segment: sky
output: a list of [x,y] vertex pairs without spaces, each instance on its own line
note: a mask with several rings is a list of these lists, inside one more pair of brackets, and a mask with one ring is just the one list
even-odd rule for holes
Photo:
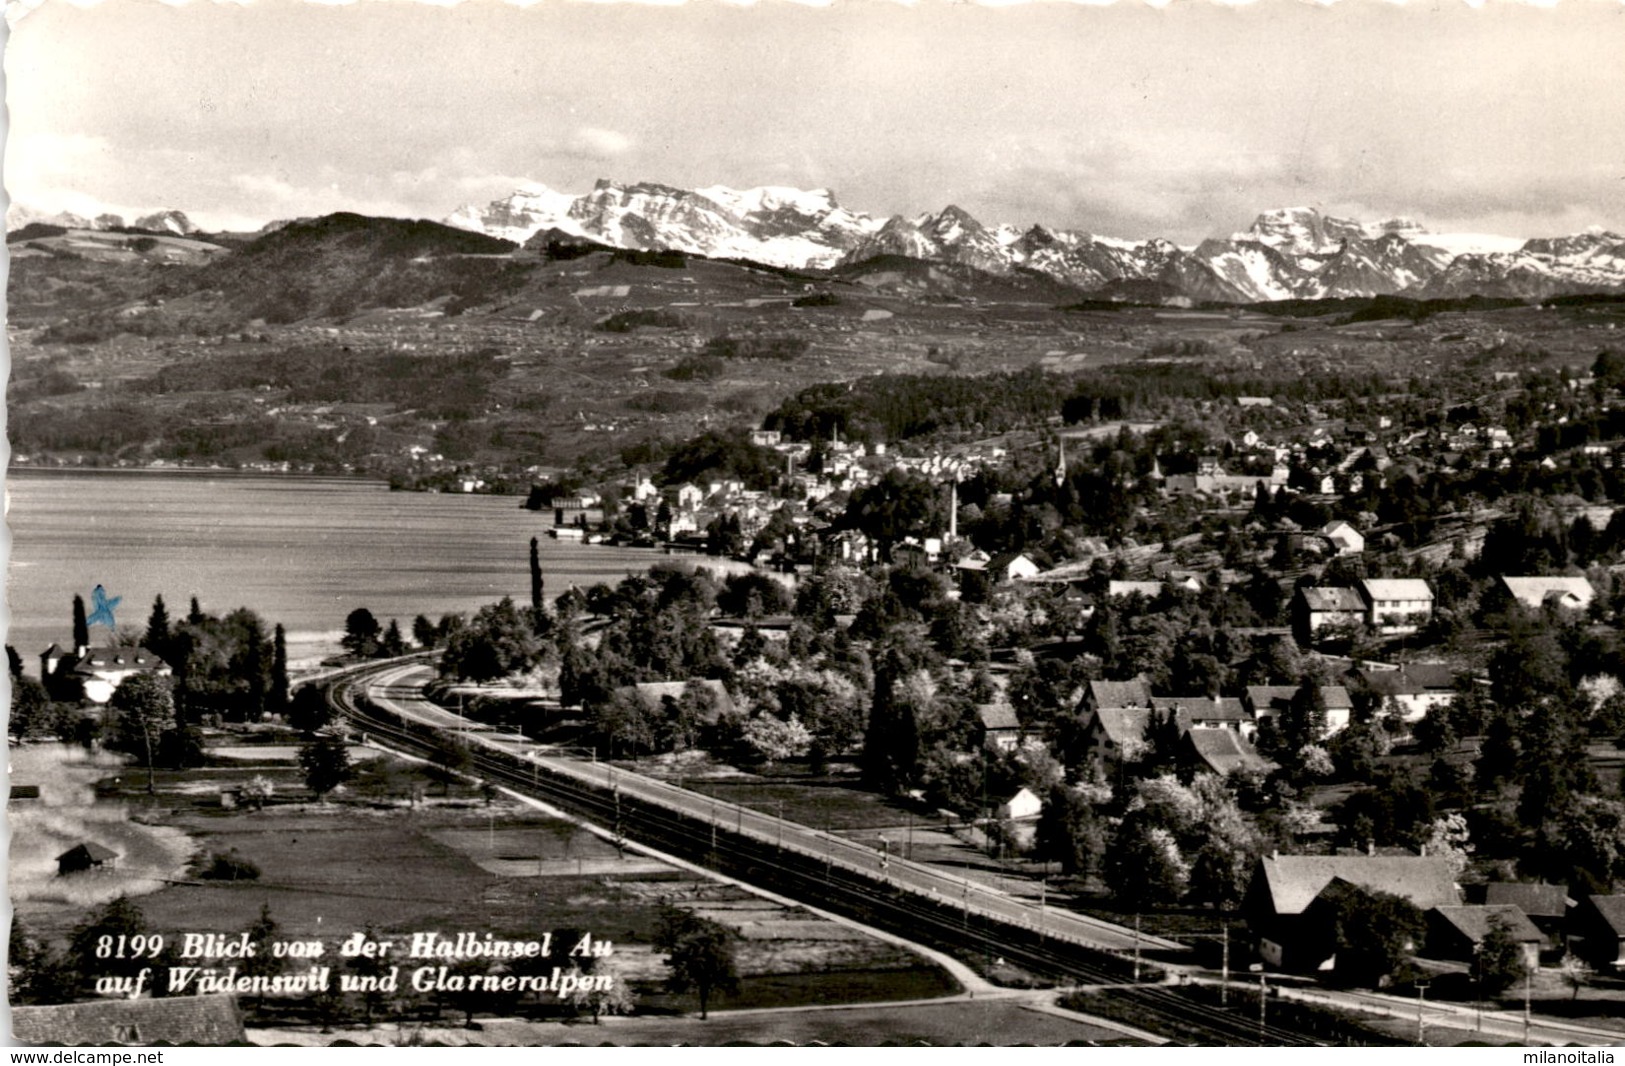
[[1368,221],[1410,216],[1434,231],[1550,237],[1598,226],[1625,232],[1625,1],[1559,0],[1551,7],[1512,3],[1260,0],[1236,7],[1203,0],[1090,4],[865,0],[655,3],[360,0],[348,3],[45,0],[13,22],[5,60],[10,127],[3,170],[10,199],[37,210],[127,214],[178,207],[209,228],[256,228],[269,220],[339,211],[432,218],[536,184],[579,194],[600,178],[673,184],[828,188],[855,212],[914,215],[956,203],[986,223],[1043,224],[1113,236],[1191,241],[1244,229],[1261,209],[1302,205]]

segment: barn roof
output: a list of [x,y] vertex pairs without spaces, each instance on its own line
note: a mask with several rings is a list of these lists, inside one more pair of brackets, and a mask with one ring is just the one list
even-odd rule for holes
[[89,648],[77,661],[72,668],[75,673],[88,675],[106,671],[143,671],[166,672],[170,669],[167,663],[145,646],[110,646]]
[[1550,597],[1557,596],[1560,600],[1569,597],[1584,604],[1589,604],[1595,596],[1595,589],[1584,576],[1502,576],[1501,580],[1509,593],[1526,606],[1537,609]]
[[1009,703],[1001,701],[977,705],[977,713],[984,729],[989,731],[1000,730],[1016,730],[1020,728],[1020,722],[1013,707]]
[[1180,716],[1183,721],[1194,722],[1249,722],[1253,720],[1240,699],[1232,697],[1153,697],[1150,702],[1153,708],[1165,712],[1171,711]]
[[1266,773],[1275,768],[1274,764],[1260,755],[1235,732],[1229,729],[1217,728],[1201,729],[1190,729],[1184,736],[1184,741],[1198,760],[1216,773],[1224,775],[1234,771],[1255,771]]
[[1434,595],[1426,580],[1413,578],[1396,578],[1394,579],[1362,579],[1361,584],[1367,597],[1373,601],[1434,600]]
[[1564,886],[1541,883],[1493,882],[1486,886],[1485,903],[1495,905],[1513,905],[1526,915],[1534,917],[1562,918],[1573,903],[1568,897]]
[[1544,940],[1544,936],[1529,920],[1523,911],[1511,904],[1488,904],[1484,905],[1456,905],[1434,907],[1434,913],[1474,943],[1480,943],[1490,930],[1492,922],[1497,918],[1505,922],[1517,942],[1536,942]]
[[1143,708],[1100,707],[1094,712],[1102,733],[1119,749],[1128,743],[1142,742],[1145,738],[1146,728],[1150,718],[1150,710]]
[[1365,603],[1354,589],[1339,587],[1307,587],[1298,590],[1308,610],[1315,611],[1365,612]]
[[1399,670],[1363,670],[1362,675],[1371,690],[1381,695],[1421,694],[1430,691],[1453,690],[1457,674],[1448,664],[1404,664]]
[[1603,921],[1621,937],[1625,937],[1625,895],[1593,895],[1588,898],[1591,905]]
[[118,858],[119,854],[95,842],[84,842],[68,850],[57,857],[58,862],[76,855],[81,854],[96,862],[102,862]]
[[1298,915],[1336,877],[1367,890],[1383,891],[1404,897],[1422,909],[1460,904],[1460,897],[1450,862],[1442,857],[1344,855],[1284,855],[1261,858],[1259,871],[1276,915]]
[[80,1003],[46,1006],[14,1006],[11,1010],[12,1034],[23,1044],[116,1045],[190,1044],[221,1046],[246,1042],[243,1019],[234,995],[201,995],[151,999],[103,999]]
[[1127,681],[1115,681],[1093,680],[1088,683],[1089,698],[1095,708],[1144,707],[1148,705],[1150,697],[1149,689],[1142,677]]
[[[1269,686],[1249,686],[1245,691],[1256,715],[1262,715],[1283,710],[1290,706],[1298,691],[1298,685],[1273,685]],[[1346,686],[1320,686],[1320,692],[1328,711],[1352,709],[1352,701]]]

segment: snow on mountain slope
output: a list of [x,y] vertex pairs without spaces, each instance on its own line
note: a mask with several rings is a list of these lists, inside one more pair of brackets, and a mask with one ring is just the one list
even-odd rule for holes
[[1230,241],[1210,240],[1199,244],[1192,257],[1205,265],[1219,279],[1231,287],[1243,301],[1253,302],[1289,299],[1299,294],[1302,272],[1283,255],[1268,244],[1256,241],[1234,240]]
[[161,232],[168,232],[181,237],[198,232],[198,228],[185,213],[174,209],[169,209],[138,217],[133,224],[133,228]]
[[553,228],[577,232],[569,216],[570,208],[578,197],[574,194],[558,192],[545,186],[538,185],[519,190],[507,197],[483,206],[465,205],[444,220],[446,224],[504,239],[522,242],[538,231]]
[[777,185],[738,190],[719,185],[691,191],[654,183],[622,183],[602,179],[585,195],[561,193],[543,187],[519,192],[485,206],[465,205],[446,219],[448,224],[522,242],[537,232],[553,228],[613,245],[634,248],[666,248],[719,258],[742,258],[789,268],[831,267],[855,244],[881,229],[883,222],[842,208],[828,189],[805,191]]
[[613,246],[643,249],[666,248],[713,257],[745,259],[794,269],[828,269],[886,255],[957,264],[1002,277],[1029,269],[1086,291],[1133,284],[1180,290],[1191,299],[1235,302],[1387,294],[1453,293],[1478,286],[1487,294],[1528,294],[1625,288],[1625,238],[1603,232],[1537,241],[1465,233],[1431,234],[1412,218],[1393,218],[1372,224],[1330,215],[1308,206],[1262,211],[1246,231],[1184,249],[1164,240],[1133,241],[1044,227],[987,226],[957,206],[915,216],[880,219],[841,207],[830,190],[767,186],[739,189],[717,185],[691,191],[659,184],[600,181],[583,196],[534,186],[487,205],[463,207],[446,220],[449,224],[520,242],[549,227]]
[[1345,240],[1371,236],[1364,224],[1356,221],[1324,215],[1314,208],[1299,208],[1272,209],[1259,215],[1247,232],[1232,237],[1235,242],[1256,242],[1288,254],[1303,255],[1335,252]]
[[1422,231],[1409,238],[1412,242],[1438,249],[1451,257],[1463,255],[1480,255],[1517,252],[1525,243],[1524,239],[1485,234],[1465,233],[1436,234]]

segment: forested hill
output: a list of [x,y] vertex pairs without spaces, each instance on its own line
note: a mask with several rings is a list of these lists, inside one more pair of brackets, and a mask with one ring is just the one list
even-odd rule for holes
[[316,316],[342,317],[364,307],[412,306],[450,293],[454,304],[518,287],[535,265],[482,256],[503,256],[517,249],[514,243],[430,222],[368,217],[341,213],[283,226],[166,287],[170,296],[201,291],[216,294],[239,315],[278,324]]

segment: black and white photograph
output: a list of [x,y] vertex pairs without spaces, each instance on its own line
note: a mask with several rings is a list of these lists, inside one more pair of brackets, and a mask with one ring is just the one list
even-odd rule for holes
[[1615,0],[1101,0],[10,0],[5,11],[7,1014],[12,1047],[950,1046],[1128,1048],[1499,1048],[1504,1062],[1608,1064],[1625,1037],[1625,4]]

